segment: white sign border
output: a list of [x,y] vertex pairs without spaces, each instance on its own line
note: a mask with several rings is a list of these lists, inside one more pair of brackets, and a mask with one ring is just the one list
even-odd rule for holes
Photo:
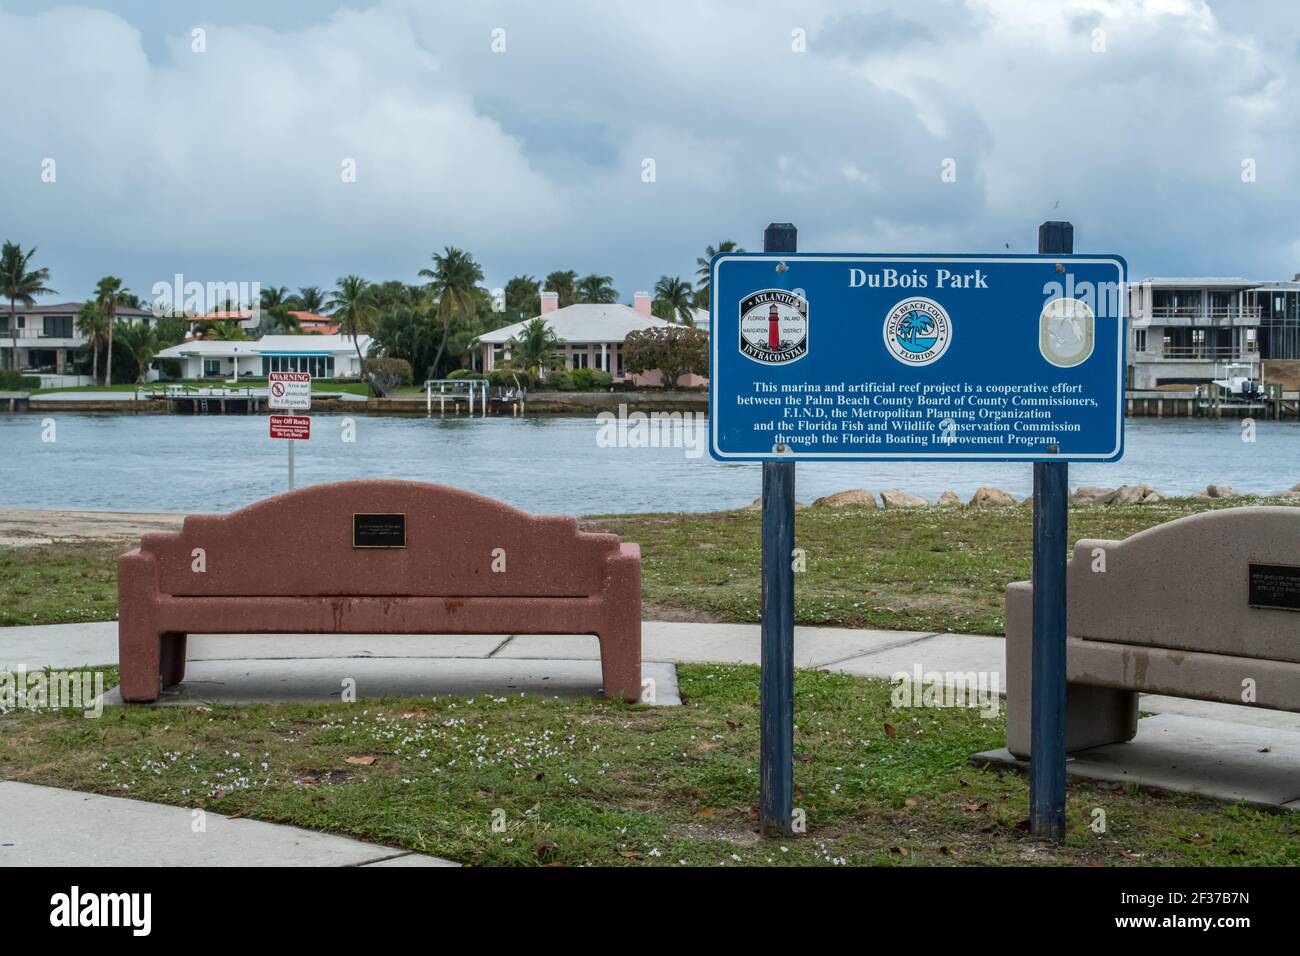
[[[1117,446],[1109,453],[1052,456],[1034,452],[1012,453],[1005,452],[949,454],[909,452],[860,454],[821,452],[779,454],[725,453],[718,445],[718,415],[711,414],[710,431],[711,454],[716,458],[727,461],[792,461],[809,460],[850,461],[888,460],[995,461],[1113,461],[1122,456],[1124,443],[1125,387],[1125,369],[1128,309],[1126,275],[1127,265],[1122,259],[1111,256],[1093,257],[1061,254],[1056,261],[1095,265],[1112,265],[1117,268],[1123,293],[1120,297],[1120,347],[1118,351]],[[718,257],[713,261],[709,287],[716,292],[721,266],[729,261],[773,262],[792,261],[933,263],[1041,263],[1054,260],[1052,254],[1015,257],[944,255],[913,256],[877,254],[729,254]],[[713,297],[710,312],[711,363],[710,374],[710,411],[716,410],[719,338],[717,297]]]

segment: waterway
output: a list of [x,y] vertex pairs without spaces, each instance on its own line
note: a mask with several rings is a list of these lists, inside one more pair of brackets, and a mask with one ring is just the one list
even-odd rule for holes
[[[664,432],[670,447],[602,447],[595,418],[555,417],[433,419],[313,414],[311,439],[295,448],[298,485],[359,478],[401,478],[443,483],[494,497],[531,512],[589,514],[667,511],[703,512],[745,506],[761,493],[760,465],[715,462],[708,457],[704,432]],[[265,416],[202,417],[90,413],[0,415],[0,502],[6,507],[135,511],[224,512],[286,489],[286,441],[269,439]],[[1193,494],[1212,482],[1230,485],[1240,492],[1271,493],[1300,483],[1300,422],[1257,422],[1254,442],[1243,441],[1240,421],[1132,419],[1127,422],[1125,457],[1115,464],[1071,464],[1071,486],[1147,483],[1168,494]],[[1023,463],[863,463],[800,463],[796,495],[801,502],[847,488],[899,488],[934,499],[947,488],[966,498],[979,486],[997,486],[1023,498],[1032,490],[1031,464]],[[351,426],[355,441],[344,441]]]

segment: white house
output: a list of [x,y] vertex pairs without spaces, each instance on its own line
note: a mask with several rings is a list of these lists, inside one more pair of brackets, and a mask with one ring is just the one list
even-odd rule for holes
[[[667,327],[673,324],[652,315],[651,296],[645,292],[636,292],[632,308],[622,304],[575,304],[558,309],[558,294],[544,291],[541,295],[541,314],[563,343],[555,352],[564,359],[564,370],[588,368],[609,372],[615,382],[630,381],[637,385],[657,386],[662,378],[658,372],[633,375],[624,370],[623,343],[629,332],[650,328]],[[520,322],[482,334],[479,339],[482,371],[491,371],[510,357],[510,340],[521,337],[526,322]],[[706,384],[708,378],[689,374],[679,377],[679,386],[696,386]],[[708,332],[708,314],[702,310],[693,310],[696,327]]]
[[191,340],[162,350],[156,355],[157,360],[175,360],[181,363],[181,379],[263,377],[270,371],[307,371],[315,378],[359,378],[362,365],[357,353],[358,344],[363,356],[368,352],[370,336],[360,335],[355,345],[350,335],[268,335],[256,340],[233,341],[211,340]]

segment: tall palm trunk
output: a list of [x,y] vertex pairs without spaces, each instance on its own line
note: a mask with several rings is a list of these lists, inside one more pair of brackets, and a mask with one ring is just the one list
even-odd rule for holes
[[98,360],[99,346],[97,337],[92,343],[92,385],[98,383]]
[[107,309],[108,325],[107,350],[106,354],[105,387],[111,387],[112,383],[112,364],[113,339],[115,322],[115,310],[111,301]]
[[18,370],[18,359],[17,352],[18,348],[17,339],[17,331],[15,311],[16,305],[15,300],[11,298],[10,305],[9,328],[12,342],[11,355],[11,366],[14,370]]

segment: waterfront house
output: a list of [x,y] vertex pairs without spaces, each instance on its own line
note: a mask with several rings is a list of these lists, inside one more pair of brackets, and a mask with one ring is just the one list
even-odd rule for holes
[[[336,335],[268,335],[256,340],[229,341],[193,339],[159,351],[157,361],[172,360],[180,363],[179,379],[217,378],[230,379],[264,377],[271,371],[293,371],[308,372],[315,378],[360,378],[361,364],[352,337]],[[357,342],[363,355],[367,353],[371,337],[361,334]]]
[[1164,386],[1205,384],[1221,376],[1215,370],[1229,363],[1255,366],[1266,371],[1269,360],[1300,360],[1300,281],[1264,282],[1242,278],[1205,277],[1185,278],[1158,277],[1132,284],[1129,291],[1128,388],[1143,391]]
[[[5,367],[9,367],[16,332],[17,350],[17,368],[34,375],[49,377],[77,376],[73,365],[89,365],[89,348],[86,338],[76,330],[76,319],[85,303],[75,301],[27,307],[18,304],[13,319],[14,330],[10,328],[10,316],[7,302],[0,306],[0,349]],[[115,312],[119,320],[150,323],[155,320],[151,313],[143,309],[119,306]],[[58,385],[82,384],[78,382],[60,381]],[[83,376],[88,384],[89,377]]]
[[336,320],[332,318],[305,311],[289,311],[288,315],[297,321],[301,330],[304,334],[334,335],[340,331]]
[[[651,313],[651,295],[646,292],[635,292],[633,305],[579,303],[558,309],[558,295],[553,292],[542,292],[541,297],[541,314],[563,343],[555,352],[563,359],[563,370],[589,368],[609,372],[614,382],[628,382],[634,385],[654,387],[660,385],[661,377],[657,371],[634,375],[624,368],[623,343],[629,332],[650,328],[667,327],[671,324]],[[527,322],[520,322],[485,333],[478,338],[479,354],[477,364],[482,371],[492,371],[510,358],[510,339],[520,337]],[[694,387],[708,384],[706,377],[689,374],[679,377],[679,386]],[[702,310],[694,310],[695,327],[708,332],[708,314]]]
[[215,310],[203,315],[195,315],[183,316],[189,324],[189,331],[190,335],[203,334],[206,329],[216,324],[222,324],[230,322],[236,323],[246,333],[252,335],[256,334],[261,319],[260,312],[249,309],[238,309],[234,310]]

